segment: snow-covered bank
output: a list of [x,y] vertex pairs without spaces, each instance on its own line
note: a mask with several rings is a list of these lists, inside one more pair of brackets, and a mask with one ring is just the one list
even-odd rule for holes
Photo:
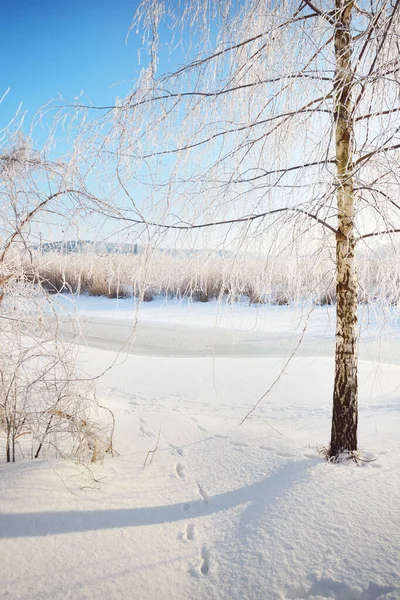
[[[75,295],[60,294],[54,298],[56,307],[86,317],[133,320],[137,318],[142,321],[186,325],[193,327],[202,326],[206,327],[233,328],[239,330],[262,330],[270,332],[286,333],[295,327],[300,327],[304,320],[307,320],[307,329],[315,334],[327,335],[335,332],[335,307],[331,305],[319,306],[308,304],[300,304],[292,303],[288,305],[252,304],[245,298],[240,302],[231,303],[225,299],[218,301],[214,299],[207,302],[196,302],[186,299],[159,297],[150,302],[140,302],[134,298],[113,299],[83,295]],[[361,330],[370,332],[378,327],[383,329],[388,325],[395,326],[399,324],[399,314],[395,309],[383,308],[378,305],[366,304],[359,306],[359,321]]]
[[[58,330],[69,340],[79,331],[79,336],[74,338],[78,343],[102,349],[118,351],[122,348],[132,354],[165,357],[171,356],[183,358],[201,356],[224,357],[265,357],[288,358],[296,348],[296,356],[321,356],[332,357],[334,353],[335,307],[329,306],[320,307],[291,304],[290,306],[250,305],[246,302],[233,304],[213,301],[206,303],[192,303],[186,300],[159,299],[150,303],[142,303],[138,311],[134,299],[114,300],[84,296],[59,296],[56,301],[62,320]],[[360,358],[373,361],[377,366],[381,361],[400,365],[400,324],[397,312],[370,305],[360,305],[359,310],[359,323],[360,333],[359,354]],[[79,316],[78,322],[71,327],[70,315]]]
[[[369,462],[335,466],[322,462],[315,448],[328,441],[333,369],[332,359],[313,357],[295,358],[271,393],[240,428],[239,422],[279,373],[283,361],[276,358],[166,358],[120,354],[114,367],[100,379],[100,397],[116,413],[116,447],[121,455],[93,468],[94,481],[87,469],[69,464],[20,462],[10,467],[2,464],[0,480],[1,594],[16,599],[185,599],[264,600],[303,598],[332,598],[338,600],[400,599],[400,512],[398,508],[400,481],[398,432],[400,427],[399,366],[362,361],[360,367],[360,446]],[[87,371],[95,376],[110,365],[116,354],[82,347],[81,359]],[[160,430],[160,443],[151,466],[142,467],[147,452],[154,448]]]

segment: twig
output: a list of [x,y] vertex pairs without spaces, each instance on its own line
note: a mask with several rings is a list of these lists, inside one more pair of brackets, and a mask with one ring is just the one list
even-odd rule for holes
[[[239,428],[256,409],[264,398],[268,395],[277,384],[279,382],[287,367],[296,353],[302,342],[307,328],[308,322],[311,312],[307,316],[306,321],[299,340],[294,349],[285,363],[282,369],[277,377],[268,389],[259,399],[249,412],[245,416],[239,424]],[[266,422],[269,427],[278,433],[283,436],[283,434],[274,427],[267,422]]]
[[153,450],[149,450],[147,453],[143,466],[144,467],[146,466],[149,456],[152,455],[150,460],[148,464],[151,465],[153,461],[154,456],[159,447],[159,443],[161,430],[161,426],[160,426],[157,439],[155,448]]

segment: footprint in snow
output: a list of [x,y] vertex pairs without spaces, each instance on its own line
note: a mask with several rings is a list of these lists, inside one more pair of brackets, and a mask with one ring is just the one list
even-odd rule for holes
[[[130,395],[129,398],[128,403],[133,405],[137,406],[141,403],[138,401],[144,401],[146,397],[140,394]],[[124,396],[127,396],[129,394],[124,394]]]
[[209,501],[209,497],[200,484],[198,484],[198,490],[199,494],[202,498],[203,502],[204,505],[208,505]]
[[172,395],[168,394],[164,396],[161,396],[157,399],[162,400],[167,400],[180,401],[180,402],[184,401],[184,398],[182,396],[176,395]]
[[207,575],[209,571],[209,562],[210,558],[209,553],[206,547],[204,545],[201,552],[202,563],[201,568],[201,572],[203,575]]
[[229,443],[233,446],[240,448],[250,447],[249,446],[249,444],[244,442],[242,442],[230,441]]
[[203,431],[201,432],[205,432],[208,430],[202,426],[198,423],[198,419],[194,417],[191,417],[191,419],[195,424],[198,430]]
[[140,433],[141,433],[148,437],[155,438],[157,437],[157,434],[151,431],[145,430],[145,429],[142,424],[141,426],[140,424],[139,429]]
[[192,523],[188,523],[187,525],[186,532],[186,536],[189,541],[193,541],[195,538],[195,525]]
[[184,454],[184,453],[183,449],[178,446],[177,446],[173,444],[169,444],[170,448],[172,448],[179,456],[183,456]]
[[177,473],[180,478],[185,479],[185,475],[183,471],[184,470],[184,466],[182,464],[178,463],[175,468]]

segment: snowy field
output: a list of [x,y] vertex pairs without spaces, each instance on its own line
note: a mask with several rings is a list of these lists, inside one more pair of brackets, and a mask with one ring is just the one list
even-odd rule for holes
[[[115,412],[116,423],[115,446],[120,455],[89,468],[71,463],[21,460],[10,466],[0,465],[0,597],[18,600],[110,599],[159,600],[287,600],[295,598],[349,600],[400,599],[400,328],[394,323],[391,332],[371,309],[360,309],[360,447],[365,463],[329,465],[318,456],[318,450],[329,441],[333,371],[334,318],[332,308],[254,307],[220,307],[216,303],[196,304],[157,301],[143,305],[137,314],[131,300],[117,301],[81,297],[75,307],[81,318],[80,359],[87,372],[98,377],[98,398]],[[273,383],[289,360],[281,379],[242,425],[241,421]],[[160,444],[151,464],[143,467],[148,451],[156,447],[158,435]],[[61,304],[76,309],[67,297]],[[65,317],[63,335],[70,335]]]

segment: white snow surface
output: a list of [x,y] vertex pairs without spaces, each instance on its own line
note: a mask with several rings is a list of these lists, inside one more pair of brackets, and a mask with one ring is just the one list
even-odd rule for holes
[[[294,303],[288,306],[250,304],[245,296],[242,302],[218,301],[214,299],[206,303],[194,302],[186,298],[180,300],[166,297],[159,297],[150,302],[141,302],[139,307],[135,298],[111,299],[103,297],[59,295],[55,303],[59,308],[72,312],[76,311],[81,316],[111,319],[120,319],[133,320],[137,318],[144,322],[178,324],[182,325],[225,328],[240,330],[257,330],[290,334],[294,328],[302,328],[304,321],[308,318],[307,329],[309,333],[324,335],[334,334],[335,326],[335,306],[318,307],[309,305],[298,305]],[[370,305],[360,305],[359,316],[360,329],[365,334],[375,334],[377,330],[381,331],[388,324],[398,323],[398,312],[390,309],[385,310],[378,306]],[[398,327],[394,332],[399,333]]]
[[[16,600],[100,599],[253,600],[316,599],[355,600],[400,599],[400,362],[396,329],[385,337],[391,347],[390,360],[360,360],[360,448],[364,462],[333,465],[322,461],[317,451],[329,441],[334,358],[319,354],[319,338],[332,336],[332,310],[320,308],[310,316],[310,332],[315,338],[315,355],[295,355],[274,388],[240,427],[241,420],[277,378],[288,357],[279,354],[264,356],[162,356],[133,354],[82,346],[79,359],[89,374],[98,376],[99,399],[114,411],[116,422],[115,446],[120,455],[88,467],[64,461],[21,459],[13,465],[0,464],[0,597]],[[215,303],[178,305],[159,302],[142,306],[139,319],[168,324],[172,331],[178,323],[193,328],[193,337],[205,327],[232,327],[290,336],[301,310],[286,308],[255,307],[218,308]],[[85,298],[78,300],[78,311],[86,317],[95,315],[105,320],[124,319],[132,327],[132,302]],[[380,347],[378,321],[373,319],[364,332]],[[148,451],[154,449],[160,430],[160,440],[151,465],[143,466]]]

